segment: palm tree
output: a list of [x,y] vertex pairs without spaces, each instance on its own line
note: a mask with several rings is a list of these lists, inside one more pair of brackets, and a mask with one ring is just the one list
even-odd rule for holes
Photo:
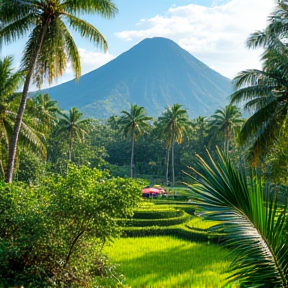
[[144,133],[148,131],[149,125],[148,121],[152,119],[152,117],[147,116],[145,109],[135,104],[131,104],[130,109],[130,111],[123,111],[120,113],[124,114],[119,118],[118,122],[120,126],[120,131],[122,131],[123,132],[125,137],[129,135],[130,135],[131,141],[131,152],[130,169],[130,174],[132,179],[134,176],[134,156],[135,142],[138,136],[142,135]]
[[175,184],[175,178],[174,159],[175,161],[174,150],[175,142],[181,144],[184,135],[188,126],[189,122],[187,110],[182,108],[181,104],[175,104],[172,106],[168,106],[166,110],[163,113],[158,119],[158,124],[163,133],[168,140],[169,146],[169,151],[171,148],[171,159],[172,177],[172,181],[173,187]]
[[[0,61],[0,168],[4,178],[7,162],[7,156],[9,145],[9,140],[12,133],[17,114],[16,113],[19,102],[20,94],[15,92],[24,81],[23,74],[21,71],[13,72],[12,66],[13,58],[9,56]],[[43,143],[44,139],[44,135],[39,131],[38,127],[34,125],[33,120],[29,115],[25,115],[19,137],[21,144],[31,146],[34,148],[34,152],[39,152],[43,156],[46,154],[46,149]]]
[[90,119],[81,119],[83,113],[80,112],[77,108],[73,107],[69,110],[69,114],[63,113],[61,113],[59,122],[59,126],[58,133],[63,133],[67,136],[69,148],[68,151],[68,160],[71,160],[74,141],[76,139],[81,142],[84,138],[84,137],[88,132],[88,124],[90,123]]
[[25,1],[21,0],[2,0],[0,7],[0,17],[1,21],[0,34],[0,42],[10,43],[28,34],[30,35],[25,47],[22,60],[22,68],[26,75],[22,96],[17,115],[13,136],[10,142],[9,153],[9,167],[6,180],[12,183],[15,158],[19,133],[26,104],[30,83],[32,79],[37,85],[41,85],[44,79],[48,79],[49,84],[59,76],[63,74],[68,62],[71,62],[76,79],[79,79],[81,73],[80,58],[78,50],[73,38],[66,25],[68,24],[74,31],[85,37],[107,50],[107,44],[104,38],[98,30],[89,23],[79,18],[78,15],[87,13],[92,14],[99,14],[108,18],[112,17],[117,11],[116,6],[109,0],[87,0],[83,1],[59,0],[29,0]]
[[44,133],[44,130],[47,134],[51,129],[54,125],[55,126],[58,120],[57,116],[60,114],[60,109],[59,109],[57,101],[51,100],[49,94],[45,93],[47,94],[38,94],[34,96],[34,97],[27,100],[27,109],[29,113],[30,114],[34,116],[37,122],[37,125],[41,126],[41,129]]
[[252,110],[253,114],[248,119],[243,126],[240,135],[242,143],[252,142],[252,147],[250,150],[250,157],[256,164],[261,155],[265,155],[268,150],[276,141],[281,130],[282,125],[285,123],[287,117],[288,101],[288,50],[280,53],[271,48],[265,52],[263,58],[264,62],[263,66],[263,70],[248,70],[240,72],[234,79],[234,83],[237,90],[231,96],[231,103],[245,103],[244,109]]
[[197,175],[196,177],[191,176],[195,184],[190,185],[191,189],[192,202],[200,208],[205,218],[217,221],[219,224],[210,229],[220,233],[224,236],[224,244],[231,248],[231,254],[234,258],[232,262],[230,281],[238,280],[243,287],[280,287],[284,288],[288,287],[288,244],[285,223],[287,220],[286,208],[279,209],[276,198],[269,192],[264,200],[264,195],[261,182],[254,177],[247,178],[246,173],[233,166],[226,153],[221,153],[218,149],[218,157],[214,160],[209,154],[210,160],[208,163],[199,157],[197,161],[201,168],[199,172],[192,168]]
[[212,139],[223,139],[224,137],[224,150],[227,154],[229,151],[230,144],[233,134],[235,137],[235,130],[240,127],[243,123],[244,121],[239,117],[241,117],[241,113],[237,107],[231,104],[230,105],[226,105],[224,108],[216,110],[214,115],[212,115],[210,120],[209,123],[210,128],[213,135]]
[[[1,152],[0,159],[0,163],[1,171],[4,177],[4,163],[3,163],[5,155],[8,150],[9,144],[9,133],[14,122],[12,108],[11,106],[15,96],[14,92],[19,88],[22,83],[23,78],[23,74],[20,72],[13,72],[12,65],[13,59],[10,55],[10,57],[6,57],[2,60],[0,60],[0,154]],[[14,93],[14,97],[12,96]]]
[[274,145],[278,137],[282,127],[286,122],[287,118],[288,100],[288,51],[287,47],[288,11],[288,5],[287,1],[278,1],[278,7],[270,18],[270,22],[264,31],[258,31],[252,34],[247,41],[248,48],[264,47],[265,51],[262,56],[263,66],[262,70],[252,69],[240,72],[234,79],[234,83],[236,92],[231,95],[231,103],[245,103],[244,108],[253,113],[243,126],[240,135],[240,140],[244,143],[252,143],[249,155],[250,159],[256,164],[261,156],[265,155],[270,147]]
[[166,166],[165,177],[165,182],[168,186],[169,180],[169,166],[170,148],[170,142],[171,144],[170,137],[170,133],[162,129],[161,122],[160,124],[157,120],[155,123],[154,121],[154,125],[151,135],[152,133],[152,137],[157,140],[162,142],[166,152],[165,155],[165,162]]

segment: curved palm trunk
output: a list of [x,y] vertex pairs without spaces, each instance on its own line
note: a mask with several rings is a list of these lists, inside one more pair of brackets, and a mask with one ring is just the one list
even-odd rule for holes
[[11,183],[13,180],[13,176],[17,146],[20,131],[23,117],[26,105],[28,94],[30,84],[32,76],[36,61],[41,49],[45,34],[47,29],[47,25],[45,25],[39,39],[39,44],[35,50],[36,50],[33,58],[32,59],[27,72],[25,81],[21,100],[18,110],[16,120],[14,127],[14,131],[10,142],[9,149],[8,166],[6,178],[6,182]]
[[132,143],[131,147],[132,146],[131,152],[131,156],[130,171],[131,178],[134,178],[134,157],[135,143],[134,134],[134,130],[132,130],[132,136],[131,141],[132,139],[131,143],[132,141],[131,145]]

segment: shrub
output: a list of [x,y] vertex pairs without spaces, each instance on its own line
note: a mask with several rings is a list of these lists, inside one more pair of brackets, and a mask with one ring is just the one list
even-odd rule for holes
[[70,165],[68,174],[66,178],[57,175],[42,180],[40,186],[31,186],[16,184],[10,185],[1,183],[0,189],[0,287],[20,286],[37,288],[38,287],[80,287],[94,285],[97,277],[107,276],[106,271],[111,271],[109,262],[101,260],[101,248],[106,241],[119,234],[119,228],[115,218],[132,216],[133,208],[141,198],[140,192],[143,183],[132,179],[110,178],[106,174],[98,170],[85,167],[79,169]]

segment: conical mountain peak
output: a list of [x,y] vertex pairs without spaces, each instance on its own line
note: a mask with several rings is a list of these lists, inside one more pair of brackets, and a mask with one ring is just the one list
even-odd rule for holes
[[231,91],[231,81],[210,68],[170,39],[159,37],[145,39],[107,64],[93,71],[82,76],[79,82],[71,81],[51,88],[47,91],[53,99],[57,100],[61,108],[66,109],[75,106],[84,112],[87,116],[99,118],[106,118],[128,108],[131,103],[145,107],[149,115],[156,117],[169,105],[179,103],[187,109],[190,117],[204,116],[211,115],[217,109],[225,105],[227,96]]

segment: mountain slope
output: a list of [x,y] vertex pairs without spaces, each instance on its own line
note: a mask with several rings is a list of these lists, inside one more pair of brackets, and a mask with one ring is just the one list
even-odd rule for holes
[[187,109],[191,117],[211,115],[217,109],[226,104],[226,98],[232,90],[231,81],[210,68],[169,39],[158,37],[144,40],[129,50],[105,65],[81,77],[78,83],[73,80],[44,91],[49,93],[51,98],[57,100],[61,108],[68,109],[73,106],[80,108],[87,116],[99,118],[106,118],[113,114],[119,114],[121,110],[127,109],[131,103],[146,107],[149,115],[156,117],[169,105],[180,103]]

